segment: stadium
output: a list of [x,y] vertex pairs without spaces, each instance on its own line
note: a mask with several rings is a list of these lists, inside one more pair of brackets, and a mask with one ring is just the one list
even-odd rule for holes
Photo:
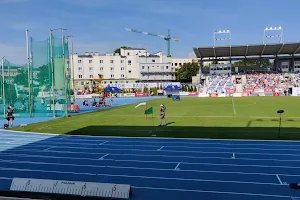
[[[199,63],[198,83],[195,91],[191,89],[184,91],[185,84],[174,83],[157,86],[153,83],[136,83],[131,91],[109,85],[104,86],[101,74],[92,83],[94,92],[87,94],[76,92],[72,80],[72,55],[69,50],[70,45],[67,37],[56,38],[51,34],[46,40],[40,41],[27,37],[27,53],[28,63],[24,65],[17,65],[3,58],[2,63],[1,98],[1,111],[4,115],[3,124],[7,123],[6,118],[7,106],[13,106],[15,119],[13,127],[1,130],[0,173],[0,199],[125,199],[141,200],[164,199],[255,199],[263,200],[274,199],[300,199],[299,183],[299,143],[300,113],[297,107],[299,100],[300,43],[288,43],[228,46],[197,47],[193,49]],[[165,95],[150,95],[150,90],[160,91]],[[205,61],[216,63],[204,67]],[[165,120],[165,125],[160,123]]]

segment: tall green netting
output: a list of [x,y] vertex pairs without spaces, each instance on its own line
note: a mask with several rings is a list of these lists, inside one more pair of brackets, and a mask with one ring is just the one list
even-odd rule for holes
[[65,39],[54,37],[52,34],[47,40],[41,41],[36,41],[31,38],[30,46],[31,52],[31,86],[30,91],[31,101],[32,115],[37,116],[50,116],[61,117],[66,116],[70,103],[70,93],[68,71],[69,61],[69,55],[68,44]]
[[50,59],[50,40],[48,39],[41,41],[37,41],[30,38],[30,45],[31,59],[30,70],[31,74],[30,83],[31,115],[34,116],[53,116],[53,96],[51,92],[52,86],[52,73]]
[[57,38],[52,35],[44,41],[38,41],[31,38],[29,42],[30,56],[30,60],[29,64],[19,65],[14,64],[5,59],[4,63],[4,75],[1,68],[0,89],[1,89],[0,114],[4,116],[8,106],[14,107],[16,117],[42,117],[46,116],[51,117],[62,117],[67,115],[70,103],[70,78],[69,55],[68,43],[65,38]]
[[[5,113],[8,106],[12,106],[15,110],[15,116],[20,117],[28,117],[29,110],[28,93],[28,65],[20,65],[14,64],[8,60],[4,60],[3,70],[1,66],[1,81],[0,79],[1,87],[1,91],[0,112],[5,118]],[[3,81],[4,78],[4,83]]]

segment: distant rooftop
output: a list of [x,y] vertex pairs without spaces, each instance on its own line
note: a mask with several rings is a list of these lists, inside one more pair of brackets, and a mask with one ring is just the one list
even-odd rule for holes
[[127,48],[123,48],[121,49],[128,50],[147,50],[143,48],[133,48],[129,47]]

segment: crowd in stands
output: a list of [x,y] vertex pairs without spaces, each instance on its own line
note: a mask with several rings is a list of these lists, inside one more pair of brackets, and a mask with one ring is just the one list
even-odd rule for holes
[[296,81],[293,77],[288,74],[278,73],[272,73],[274,74],[268,73],[254,73],[252,74],[247,74],[246,77],[246,84],[244,85],[244,89],[270,89],[274,91],[277,90],[282,91],[286,91],[290,87],[294,87],[296,83]]
[[207,86],[208,92],[223,92],[235,88],[235,84],[242,84],[242,88],[251,90],[260,89],[268,89],[271,91],[282,91],[280,92],[288,91],[288,89],[292,87],[296,87],[300,82],[300,74],[276,73],[250,73],[245,75],[247,80],[243,82],[241,78],[237,79],[232,79],[231,74],[219,75],[212,75],[208,78],[208,82]]
[[234,88],[234,87],[231,75],[229,74],[226,74],[222,75],[214,75],[209,77],[209,85],[208,90],[212,92],[225,92],[226,90]]

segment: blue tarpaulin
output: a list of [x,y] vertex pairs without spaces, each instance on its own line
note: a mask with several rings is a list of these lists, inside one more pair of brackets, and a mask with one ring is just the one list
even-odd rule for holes
[[109,87],[104,88],[103,92],[107,92],[105,93],[110,92],[121,92],[122,90],[116,87],[112,87],[108,86]]
[[182,88],[176,85],[170,85],[166,87],[165,90],[166,91],[170,92],[171,91],[180,91],[181,89]]

